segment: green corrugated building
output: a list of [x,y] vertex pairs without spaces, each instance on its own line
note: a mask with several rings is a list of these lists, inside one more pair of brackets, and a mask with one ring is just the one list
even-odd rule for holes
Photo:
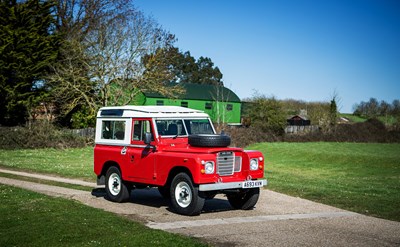
[[181,106],[205,111],[210,117],[214,123],[240,124],[241,120],[241,102],[238,96],[228,88],[221,86],[198,84],[192,84],[184,83],[182,85],[186,92],[175,99],[167,98],[160,94],[152,92],[143,92],[135,98],[137,102],[143,105],[164,105]]

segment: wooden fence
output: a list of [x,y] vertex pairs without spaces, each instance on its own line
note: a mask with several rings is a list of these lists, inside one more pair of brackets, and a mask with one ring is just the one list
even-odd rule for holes
[[64,131],[83,137],[92,138],[94,139],[95,137],[95,128],[86,128],[82,129],[68,129]]
[[318,132],[319,130],[319,126],[317,125],[300,126],[294,125],[290,125],[285,128],[285,133],[288,134],[306,133],[311,132]]

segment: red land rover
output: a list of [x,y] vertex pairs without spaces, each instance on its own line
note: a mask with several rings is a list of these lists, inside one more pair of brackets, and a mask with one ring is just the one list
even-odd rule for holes
[[170,198],[171,209],[180,214],[187,215],[199,215],[206,199],[212,198],[219,193],[226,194],[228,200],[233,208],[247,210],[253,208],[258,200],[260,188],[267,184],[267,180],[256,180],[264,177],[264,158],[261,152],[230,147],[230,137],[223,135],[217,135],[208,115],[201,111],[182,107],[170,106],[122,106],[118,107],[102,107],[97,114],[96,132],[94,154],[94,171],[99,185],[105,185],[107,198],[118,203],[129,199],[131,190],[136,188],[157,187],[161,195],[166,198]]

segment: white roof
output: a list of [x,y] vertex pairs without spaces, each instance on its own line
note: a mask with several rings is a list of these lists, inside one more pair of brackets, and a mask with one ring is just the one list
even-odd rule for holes
[[[208,118],[209,116],[203,111],[184,107],[174,106],[144,106],[127,105],[123,106],[118,106],[102,107],[97,114],[97,117],[143,117],[166,118],[184,118],[188,117],[203,118]],[[120,115],[115,115],[105,114],[101,112],[106,110],[110,110],[119,111]]]

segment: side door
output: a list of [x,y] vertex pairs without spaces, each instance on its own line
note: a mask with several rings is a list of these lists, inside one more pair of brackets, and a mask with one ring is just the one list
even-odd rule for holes
[[[152,147],[155,143],[154,142],[154,130],[151,119],[132,119],[132,130],[131,143],[126,151],[126,157],[129,163],[129,169],[128,175],[131,181],[143,183],[151,183],[154,177],[155,159],[155,155],[154,151]],[[152,133],[153,137],[152,144],[151,146],[145,144],[144,142],[146,133]]]

